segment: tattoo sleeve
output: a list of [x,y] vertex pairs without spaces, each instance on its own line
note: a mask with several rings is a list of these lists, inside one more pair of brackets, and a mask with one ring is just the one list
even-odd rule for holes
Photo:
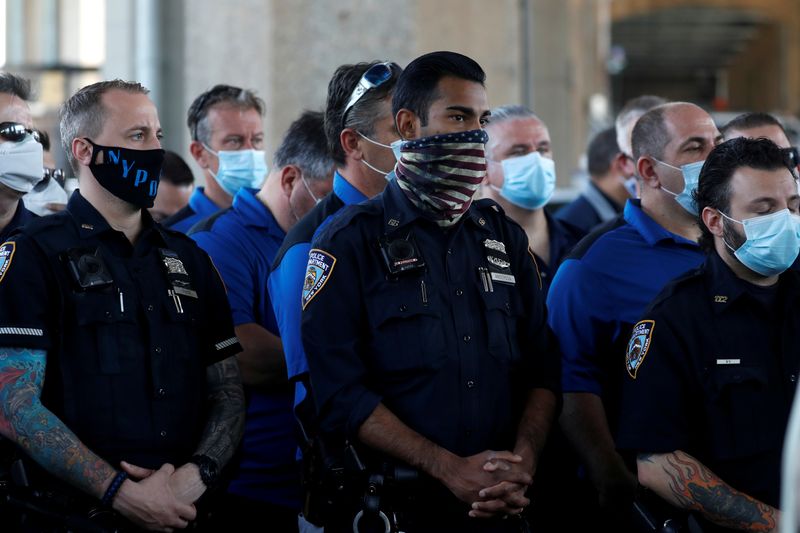
[[653,490],[672,504],[684,509],[697,511],[707,519],[716,524],[729,528],[763,532],[771,531],[777,526],[778,513],[776,509],[732,488],[696,459],[681,450],[666,454],[641,454],[637,459],[642,484]]
[[107,484],[116,472],[110,465],[92,452],[50,411],[42,405],[40,398],[45,376],[46,352],[42,350],[35,350],[20,348],[0,348],[0,434],[14,442],[34,460],[50,473],[89,494],[99,498],[103,495]]
[[243,434],[245,414],[245,398],[239,368],[236,358],[231,356],[209,367],[207,371],[207,379],[209,394],[210,412],[201,441],[196,453],[205,455],[215,460],[221,469],[230,460]]

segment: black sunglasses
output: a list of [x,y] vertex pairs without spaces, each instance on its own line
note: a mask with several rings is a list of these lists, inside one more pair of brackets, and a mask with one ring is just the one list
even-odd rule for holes
[[800,153],[798,152],[798,148],[793,146],[788,148],[783,148],[782,151],[785,155],[786,159],[790,166],[794,167],[800,164]]
[[0,125],[0,136],[12,142],[20,142],[25,139],[27,135],[31,135],[36,142],[41,142],[41,137],[40,132],[27,128],[23,125],[15,122],[2,122]]
[[33,187],[33,191],[40,192],[46,189],[51,179],[56,181],[62,188],[64,188],[66,176],[64,169],[57,168],[43,167],[43,179]]

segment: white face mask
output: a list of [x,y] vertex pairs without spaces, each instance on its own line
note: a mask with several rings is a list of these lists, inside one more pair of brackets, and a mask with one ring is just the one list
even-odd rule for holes
[[[403,142],[400,140],[396,141],[391,144],[393,145],[388,145],[381,143],[366,136],[360,132],[356,130],[356,133],[364,139],[373,144],[381,147],[389,149],[394,151],[394,147],[396,143]],[[369,168],[377,173],[381,174],[389,181],[389,175],[395,170],[385,171],[381,170],[372,165],[364,159],[362,157],[361,161]],[[395,154],[396,159],[399,160],[399,149]]]
[[21,142],[7,141],[0,144],[0,182],[11,189],[23,193],[28,193],[44,178],[43,148],[41,144],[34,139],[32,135],[27,135]]

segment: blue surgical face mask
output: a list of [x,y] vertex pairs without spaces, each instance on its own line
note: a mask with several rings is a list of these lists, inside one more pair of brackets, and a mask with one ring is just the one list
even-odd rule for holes
[[654,158],[657,162],[673,169],[681,171],[685,183],[683,191],[677,194],[669,190],[662,186],[662,190],[673,196],[680,205],[688,212],[693,215],[698,216],[699,213],[695,202],[693,198],[693,193],[697,188],[700,172],[705,161],[703,160],[683,165],[679,168]]
[[623,179],[623,186],[626,190],[631,198],[638,198],[637,189],[637,178],[634,176],[628,177],[630,178]]
[[216,174],[209,169],[212,175],[227,194],[234,196],[243,188],[259,188],[263,183],[268,170],[264,151],[251,149],[235,151],[228,151],[222,150],[217,152],[204,144],[205,149],[219,158],[219,166]]
[[788,269],[794,262],[800,252],[800,217],[793,215],[787,208],[777,212],[740,221],[732,218],[720,211],[721,215],[727,219],[743,225],[745,234],[746,240],[736,251],[725,241],[726,246],[733,252],[735,257],[746,267],[759,274],[766,277],[777,275]]
[[[394,151],[395,143],[402,142],[402,140],[395,141],[392,145],[386,145],[368,137],[360,132],[356,130],[359,136],[360,136],[369,142],[378,146],[389,149]],[[364,159],[362,157],[361,161],[369,168],[378,173],[383,175],[387,181],[391,180],[391,175],[394,170],[386,171],[381,170],[372,165]],[[398,153],[395,153],[396,160],[399,160]]]
[[523,156],[509,158],[502,161],[502,165],[504,177],[504,182],[501,188],[490,186],[499,192],[502,197],[511,203],[524,209],[533,210],[543,207],[551,198],[555,189],[556,177],[554,161],[544,157],[539,152],[535,151]]

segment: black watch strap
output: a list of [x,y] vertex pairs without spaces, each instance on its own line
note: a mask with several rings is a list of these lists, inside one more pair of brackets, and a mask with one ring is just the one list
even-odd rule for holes
[[219,470],[216,461],[205,455],[198,454],[191,457],[189,462],[198,466],[200,476],[202,481],[207,487],[211,487],[217,482],[219,475]]

